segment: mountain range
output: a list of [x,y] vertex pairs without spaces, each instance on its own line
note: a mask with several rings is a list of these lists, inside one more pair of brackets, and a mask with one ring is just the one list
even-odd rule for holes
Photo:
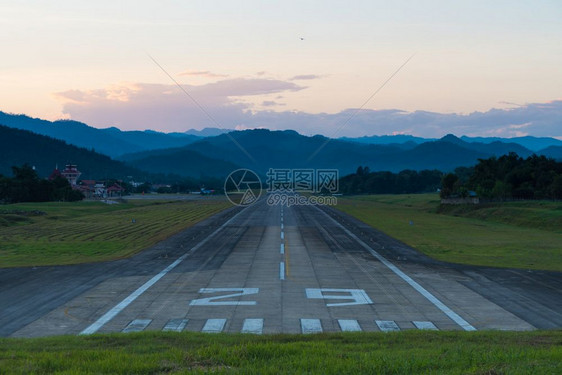
[[123,131],[114,127],[103,129],[98,129],[76,121],[68,120],[50,121],[33,118],[23,115],[16,115],[0,112],[0,124],[10,127],[28,131],[58,139],[77,146],[95,150],[112,157],[116,157],[127,153],[138,152],[148,150],[183,146],[198,140],[199,136],[181,133],[163,133],[149,130],[143,131]]
[[57,166],[62,170],[67,163],[77,164],[82,174],[81,179],[124,178],[129,175],[138,180],[145,180],[153,177],[149,173],[141,171],[109,157],[87,149],[68,144],[63,141],[21,130],[0,125],[0,175],[12,176],[11,167],[27,164],[34,167],[38,174],[43,177],[48,177]]
[[[534,152],[516,143],[494,141],[490,143],[467,142],[453,135],[449,135],[437,140],[425,142],[406,148],[401,144],[373,144],[326,138],[322,136],[306,137],[292,130],[280,131],[271,131],[263,129],[250,130],[233,132],[203,139],[180,148],[144,152],[125,155],[120,159],[130,165],[155,173],[166,169],[172,163],[176,164],[183,160],[186,164],[193,160],[193,153],[186,157],[188,151],[206,156],[205,164],[209,164],[208,158],[231,163],[237,166],[251,169],[262,175],[266,174],[269,168],[291,169],[300,168],[317,168],[338,169],[342,175],[354,172],[359,165],[367,166],[373,171],[379,170],[396,172],[406,169],[420,170],[425,169],[437,169],[448,172],[459,166],[470,166],[476,164],[478,160],[514,152],[523,157],[531,156]],[[558,157],[562,151],[562,146],[551,146],[539,152],[548,156]]]
[[[47,169],[52,170],[55,158],[58,163],[69,161],[81,165],[89,165],[88,158],[107,166],[105,174],[136,175],[149,174],[173,174],[186,177],[225,177],[229,172],[238,168],[250,168],[264,176],[270,168],[288,169],[303,168],[315,168],[338,169],[342,176],[355,171],[359,165],[367,166],[373,171],[391,171],[433,169],[450,171],[457,167],[474,165],[479,159],[514,152],[523,157],[536,153],[562,160],[562,141],[552,138],[519,137],[510,139],[457,137],[451,134],[439,139],[427,139],[406,135],[330,139],[323,136],[305,136],[291,130],[275,131],[260,129],[237,131],[209,128],[199,131],[191,130],[186,133],[164,133],[152,131],[122,131],[116,128],[97,129],[79,122],[66,120],[52,122],[20,115],[13,115],[0,112],[0,125],[29,131],[25,137],[27,146],[18,150],[10,146],[10,138],[18,135],[3,128],[0,144],[4,151],[0,155],[0,172],[5,174],[9,166],[21,164],[23,160],[32,160],[40,170]],[[103,178],[103,169],[96,169],[91,178]],[[33,133],[49,135],[42,138]],[[42,158],[49,166],[44,167]],[[58,157],[50,157],[50,152]]]

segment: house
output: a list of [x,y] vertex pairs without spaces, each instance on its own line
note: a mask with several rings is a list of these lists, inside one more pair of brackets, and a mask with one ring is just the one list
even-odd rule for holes
[[125,192],[125,188],[116,183],[106,189],[106,193],[107,197],[121,197],[124,192]]
[[67,164],[64,170],[60,171],[57,165],[49,177],[50,181],[60,176],[67,179],[73,189],[81,191],[87,199],[96,199],[112,197],[121,197],[127,190],[117,183],[112,184],[111,186],[107,187],[105,181],[87,180],[82,180],[78,183],[78,179],[82,173],[78,170],[76,165],[72,164]]
[[72,164],[67,164],[64,170],[60,171],[60,174],[67,179],[72,187],[76,186],[77,185],[77,181],[81,174],[82,173],[78,170],[76,165]]

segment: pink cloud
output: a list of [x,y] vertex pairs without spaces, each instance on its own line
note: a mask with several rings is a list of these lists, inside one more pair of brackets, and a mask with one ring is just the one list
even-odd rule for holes
[[[137,83],[133,84],[125,83],[102,89],[88,90],[72,90],[55,93],[54,96],[63,103],[63,113],[74,119],[99,127],[116,126],[126,130],[137,129],[163,129],[169,131],[182,131],[192,128],[198,129],[208,127],[233,128],[235,124],[245,124],[248,116],[247,112],[251,105],[243,101],[244,97],[257,95],[277,93],[288,91],[298,91],[305,88],[290,82],[268,79],[246,79],[239,78],[220,81],[203,85],[185,85],[181,86],[197,101],[197,105],[175,85]],[[199,105],[206,109],[203,112]]]
[[290,80],[292,81],[297,80],[309,80],[320,79],[324,77],[325,76],[319,75],[311,74],[308,74],[304,75],[297,75],[289,79]]
[[279,103],[274,101],[264,101],[260,104],[263,106],[284,106],[287,105],[283,103]]
[[[278,112],[267,109],[280,104],[277,100],[288,92],[295,92],[306,88],[292,82],[261,78],[234,78],[201,85],[184,85],[185,90],[203,107],[204,111],[175,85],[136,83],[113,85],[104,89],[86,90],[72,90],[56,93],[55,97],[62,102],[65,116],[99,127],[117,126],[125,130],[140,129],[151,129],[165,131],[184,131],[191,128],[198,129],[208,127],[233,129],[237,126],[252,128],[264,126],[271,130],[294,129],[307,135],[322,134],[329,136],[356,136],[406,133],[426,137],[439,137],[449,133],[472,136],[492,135],[510,137],[530,134],[537,136],[562,137],[560,122],[562,115],[562,100],[540,103],[531,103],[508,109],[494,109],[484,112],[475,112],[468,114],[446,114],[424,111],[408,112],[396,109],[376,110],[365,109],[358,111],[349,109],[336,113],[308,113],[291,110]],[[266,110],[255,110],[248,98],[268,94],[258,102],[253,98],[252,103],[261,103]]]
[[229,76],[225,74],[221,74],[213,73],[209,71],[208,71],[187,70],[185,71],[178,74],[180,76],[201,76],[209,78],[224,78]]

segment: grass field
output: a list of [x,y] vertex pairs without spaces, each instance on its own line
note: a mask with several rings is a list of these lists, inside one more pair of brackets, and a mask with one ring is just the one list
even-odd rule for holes
[[57,202],[16,204],[0,206],[0,267],[55,265],[104,261],[126,257],[150,246],[230,206],[225,200],[160,201],[148,200],[131,200],[126,203],[109,205],[98,202],[85,202],[63,203]]
[[307,335],[267,335],[263,336],[222,334],[145,332],[141,333],[85,336],[64,336],[34,339],[0,339],[0,373],[19,374],[51,373],[64,374],[146,374],[217,373],[240,374],[482,374],[562,374],[562,331],[506,332],[437,332],[413,330],[393,333],[350,333]]
[[419,195],[380,195],[339,198],[337,208],[436,259],[456,263],[491,266],[562,271],[562,202],[512,202],[497,204],[487,204],[476,206],[440,206],[438,194],[421,194]]

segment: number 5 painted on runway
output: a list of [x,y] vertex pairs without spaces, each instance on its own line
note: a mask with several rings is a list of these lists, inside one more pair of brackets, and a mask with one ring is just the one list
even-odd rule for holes
[[247,295],[256,294],[259,292],[259,288],[203,288],[199,290],[199,293],[204,294],[210,293],[231,292],[237,292],[235,293],[223,295],[204,298],[192,300],[190,304],[192,306],[214,306],[237,305],[256,305],[256,301],[225,301],[213,302],[219,299],[222,299]]

